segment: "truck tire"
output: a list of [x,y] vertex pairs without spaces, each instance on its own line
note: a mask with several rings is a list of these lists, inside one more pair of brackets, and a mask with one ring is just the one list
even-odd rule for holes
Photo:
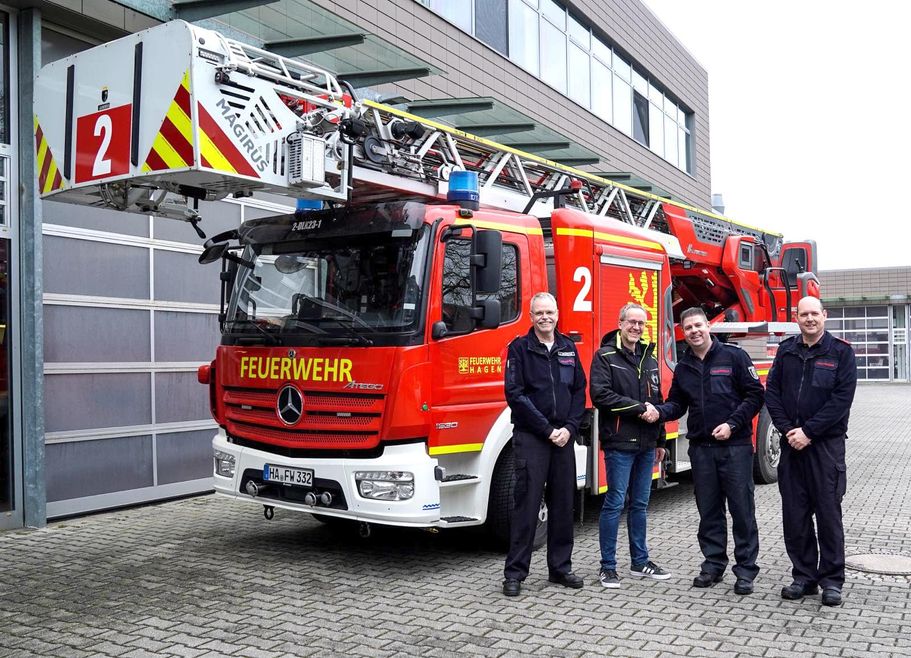
[[[488,535],[499,550],[507,551],[510,543],[510,527],[512,514],[515,483],[515,459],[512,446],[508,444],[502,452],[494,469],[490,488],[486,528]],[[535,551],[546,543],[547,531],[547,509],[542,497],[533,545]]]
[[753,471],[754,482],[758,484],[771,484],[777,482],[778,478],[777,470],[780,457],[780,434],[773,424],[767,409],[763,407],[760,413],[757,425],[756,440],[756,449],[754,454]]

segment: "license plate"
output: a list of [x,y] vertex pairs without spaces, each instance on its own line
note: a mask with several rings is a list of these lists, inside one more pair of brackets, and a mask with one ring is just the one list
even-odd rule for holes
[[291,485],[296,486],[313,487],[313,470],[274,465],[264,465],[263,478],[264,481]]

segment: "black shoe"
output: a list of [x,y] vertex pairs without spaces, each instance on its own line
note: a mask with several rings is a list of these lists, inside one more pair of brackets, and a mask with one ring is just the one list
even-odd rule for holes
[[508,579],[504,580],[502,589],[505,596],[514,597],[519,595],[521,590],[521,581],[514,579]]
[[782,588],[781,593],[781,598],[788,600],[799,600],[806,596],[814,595],[818,593],[818,587],[814,584],[806,584],[798,582],[794,582],[790,585]]
[[753,593],[754,589],[752,581],[742,578],[738,578],[734,586],[734,592],[739,595],[749,595]]
[[584,582],[582,578],[571,572],[564,574],[552,574],[548,577],[549,582],[559,584],[574,589],[583,588]]
[[840,589],[833,587],[827,587],[823,589],[821,599],[822,604],[826,606],[840,606],[842,603],[842,594]]
[[712,574],[705,572],[701,572],[698,576],[693,579],[693,587],[702,588],[706,588],[711,587],[723,580],[723,574]]

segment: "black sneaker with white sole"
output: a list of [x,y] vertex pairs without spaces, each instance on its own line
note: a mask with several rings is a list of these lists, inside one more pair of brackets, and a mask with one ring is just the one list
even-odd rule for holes
[[600,582],[603,588],[621,588],[620,578],[615,570],[605,569],[601,568],[599,575]]
[[631,566],[629,573],[634,577],[655,579],[656,580],[665,580],[670,578],[671,574],[660,567],[650,560],[644,564]]

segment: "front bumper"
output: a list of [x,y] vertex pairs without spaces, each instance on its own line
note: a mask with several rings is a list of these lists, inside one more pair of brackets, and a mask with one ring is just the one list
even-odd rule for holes
[[[252,448],[241,447],[228,441],[221,429],[213,440],[213,449],[235,457],[234,477],[227,477],[214,473],[213,478],[216,492],[228,496],[262,505],[374,523],[402,526],[428,527],[440,524],[440,494],[439,483],[434,476],[437,460],[429,456],[423,443],[386,446],[381,457],[370,459],[339,459],[293,458],[276,455]],[[414,474],[414,496],[408,500],[390,501],[365,499],[358,494],[355,478],[355,471],[408,471]],[[261,480],[265,464],[313,470],[313,487],[306,487],[265,483]],[[332,500],[327,506],[319,501],[319,493],[330,492]],[[247,484],[251,479],[257,485],[258,493],[254,496],[247,493]],[[308,492],[316,493],[317,504],[309,504],[304,501]]]

